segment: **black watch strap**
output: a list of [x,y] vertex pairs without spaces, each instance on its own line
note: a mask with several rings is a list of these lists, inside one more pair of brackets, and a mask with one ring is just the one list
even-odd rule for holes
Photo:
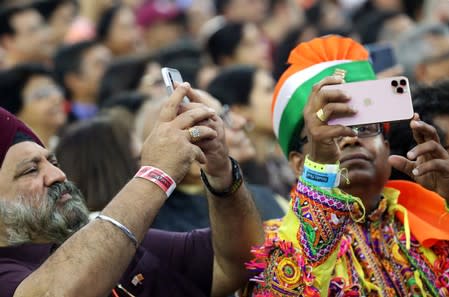
[[201,176],[201,178],[208,191],[214,195],[214,196],[221,197],[225,197],[229,196],[233,194],[239,189],[243,182],[243,179],[238,162],[231,157],[229,156],[230,161],[231,159],[232,173],[232,182],[230,186],[226,189],[222,191],[218,191],[213,188],[212,187],[209,182],[206,175],[202,169],[200,170]]

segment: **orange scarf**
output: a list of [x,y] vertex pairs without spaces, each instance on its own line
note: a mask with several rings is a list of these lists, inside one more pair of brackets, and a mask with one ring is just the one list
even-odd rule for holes
[[[407,209],[410,228],[411,232],[414,236],[423,246],[428,248],[432,246],[437,242],[441,240],[449,241],[449,211],[446,205],[446,200],[434,192],[426,189],[414,182],[399,180],[391,180],[385,186],[391,188],[401,191],[398,198],[398,203]],[[404,223],[404,214],[398,210],[395,215]]]

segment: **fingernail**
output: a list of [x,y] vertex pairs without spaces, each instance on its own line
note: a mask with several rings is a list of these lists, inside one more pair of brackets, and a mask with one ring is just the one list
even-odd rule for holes
[[419,172],[417,168],[416,168],[412,170],[413,175],[415,175],[415,176],[419,174]]
[[207,110],[210,112],[215,113],[215,110],[213,108],[207,107]]
[[414,159],[415,157],[415,153],[413,152],[409,152],[408,151],[407,156],[409,159]]

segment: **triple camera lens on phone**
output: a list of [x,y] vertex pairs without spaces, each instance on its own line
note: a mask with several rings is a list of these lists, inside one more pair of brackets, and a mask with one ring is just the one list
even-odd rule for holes
[[405,88],[407,84],[407,81],[404,79],[400,79],[399,81],[397,80],[392,80],[391,82],[391,86],[395,88],[395,92],[399,94],[403,94],[405,92]]

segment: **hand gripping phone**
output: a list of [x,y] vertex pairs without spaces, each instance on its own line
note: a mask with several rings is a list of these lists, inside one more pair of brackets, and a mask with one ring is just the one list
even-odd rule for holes
[[328,121],[328,125],[338,125],[351,126],[383,122],[390,122],[404,120],[408,120],[412,118],[414,113],[408,79],[403,76],[372,80],[324,86],[322,89],[327,89],[332,90],[337,89],[342,91],[351,98],[348,104],[355,108],[358,112],[354,115],[349,117],[333,118]]
[[[174,82],[182,83],[183,81],[182,77],[180,73],[177,69],[165,67],[164,66],[161,70],[162,76],[163,79],[167,90],[168,95],[170,95],[174,92],[175,86],[174,87]],[[184,103],[188,103],[191,101],[185,96],[184,95],[183,102]]]

